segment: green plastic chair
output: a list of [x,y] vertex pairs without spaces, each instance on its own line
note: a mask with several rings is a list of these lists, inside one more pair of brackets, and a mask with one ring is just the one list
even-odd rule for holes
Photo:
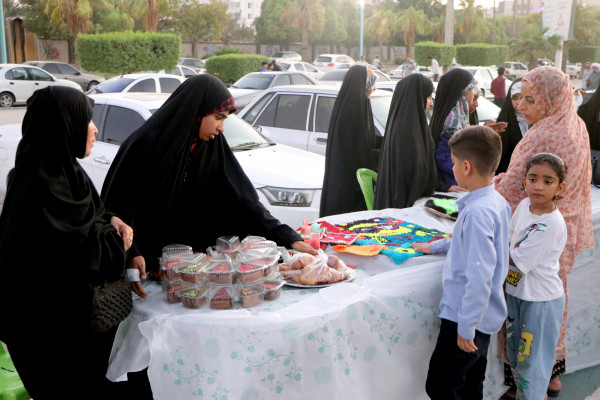
[[366,205],[368,210],[373,210],[374,194],[374,190],[373,186],[377,179],[377,174],[375,171],[365,168],[359,168],[356,173],[357,179],[365,199]]
[[23,384],[9,355],[5,351],[1,342],[0,344],[0,400],[29,400],[30,397]]

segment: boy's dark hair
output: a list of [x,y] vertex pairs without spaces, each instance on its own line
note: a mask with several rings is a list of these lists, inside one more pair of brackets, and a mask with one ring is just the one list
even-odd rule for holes
[[501,67],[498,68],[498,75],[503,75],[505,71],[505,68],[501,66]]
[[552,153],[538,153],[531,158],[526,165],[525,172],[526,176],[531,167],[535,165],[541,165],[546,164],[552,168],[556,173],[560,183],[562,183],[564,180],[568,171],[566,163],[558,156]]
[[265,61],[264,60],[261,64],[261,66],[264,66],[262,67],[267,66],[268,63]]
[[432,56],[428,56],[427,59],[430,60],[432,59]]
[[498,166],[500,160],[502,149],[502,142],[499,134],[492,129],[486,126],[472,126],[461,130],[453,135],[448,143],[451,151],[458,160],[467,160],[473,163],[478,174],[482,176],[493,175]]

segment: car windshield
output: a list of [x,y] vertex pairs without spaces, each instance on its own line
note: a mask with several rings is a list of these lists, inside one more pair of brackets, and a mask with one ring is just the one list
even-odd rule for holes
[[372,96],[370,97],[372,112],[374,117],[383,128],[385,129],[392,100],[392,96]]
[[277,64],[286,70],[288,70],[290,68],[291,64],[283,62],[278,62]]
[[281,58],[283,57],[285,53],[283,52],[278,52],[274,53],[272,57],[277,58]]
[[253,74],[251,75],[247,75],[243,77],[236,82],[232,86],[233,88],[250,89],[257,89],[262,90],[268,88],[275,75]]
[[250,125],[235,115],[232,115],[225,120],[224,127],[224,135],[229,145],[234,151],[239,150],[247,150],[250,148],[273,145],[274,143],[266,139],[262,136]]
[[107,81],[97,86],[89,92],[90,94],[99,93],[117,93],[121,92],[130,84],[134,81],[134,79],[128,78],[115,78]]
[[323,62],[330,63],[332,61],[332,57],[326,56],[320,56],[315,59],[315,62]]
[[321,77],[320,80],[325,81],[343,81],[346,74],[348,70],[347,69],[343,69],[339,70],[336,69],[329,72],[328,72]]

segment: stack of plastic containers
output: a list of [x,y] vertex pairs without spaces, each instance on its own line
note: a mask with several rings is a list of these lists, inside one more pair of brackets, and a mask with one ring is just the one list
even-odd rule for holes
[[163,288],[169,303],[181,302],[183,306],[190,308],[198,308],[207,303],[211,309],[232,309],[237,299],[242,307],[247,308],[257,306],[264,300],[276,300],[280,295],[284,281],[278,269],[279,252],[276,243],[259,236],[248,236],[241,243],[237,236],[225,236],[217,239],[215,250],[208,249],[213,257],[208,257],[202,253],[193,253],[191,246],[171,245],[164,248],[160,263],[164,273]]

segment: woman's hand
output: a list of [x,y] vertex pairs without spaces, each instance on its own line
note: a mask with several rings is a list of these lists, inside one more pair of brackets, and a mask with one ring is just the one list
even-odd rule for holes
[[303,241],[297,241],[292,243],[292,248],[297,251],[300,252],[308,253],[312,255],[316,255],[319,253],[313,247]]
[[493,185],[496,186],[499,184],[506,174],[506,173],[503,172],[493,177],[492,180]]
[[507,124],[507,122],[497,122],[493,120],[490,120],[485,122],[485,126],[489,127],[498,133],[502,133],[506,130]]
[[133,242],[133,229],[128,225],[123,222],[119,217],[113,216],[109,222],[115,227],[119,234],[123,238],[125,251],[128,251],[131,246]]
[[[139,270],[141,280],[142,279],[146,279],[146,268],[145,259],[141,256],[136,256],[130,260],[129,264],[127,268],[130,269],[135,269]],[[144,290],[142,286],[140,281],[134,281],[130,283],[132,289],[138,296],[142,298],[146,298],[147,294]]]
[[459,186],[455,185],[451,185],[449,189],[448,188],[448,192],[455,192],[459,193],[460,192],[466,192],[467,190]]

